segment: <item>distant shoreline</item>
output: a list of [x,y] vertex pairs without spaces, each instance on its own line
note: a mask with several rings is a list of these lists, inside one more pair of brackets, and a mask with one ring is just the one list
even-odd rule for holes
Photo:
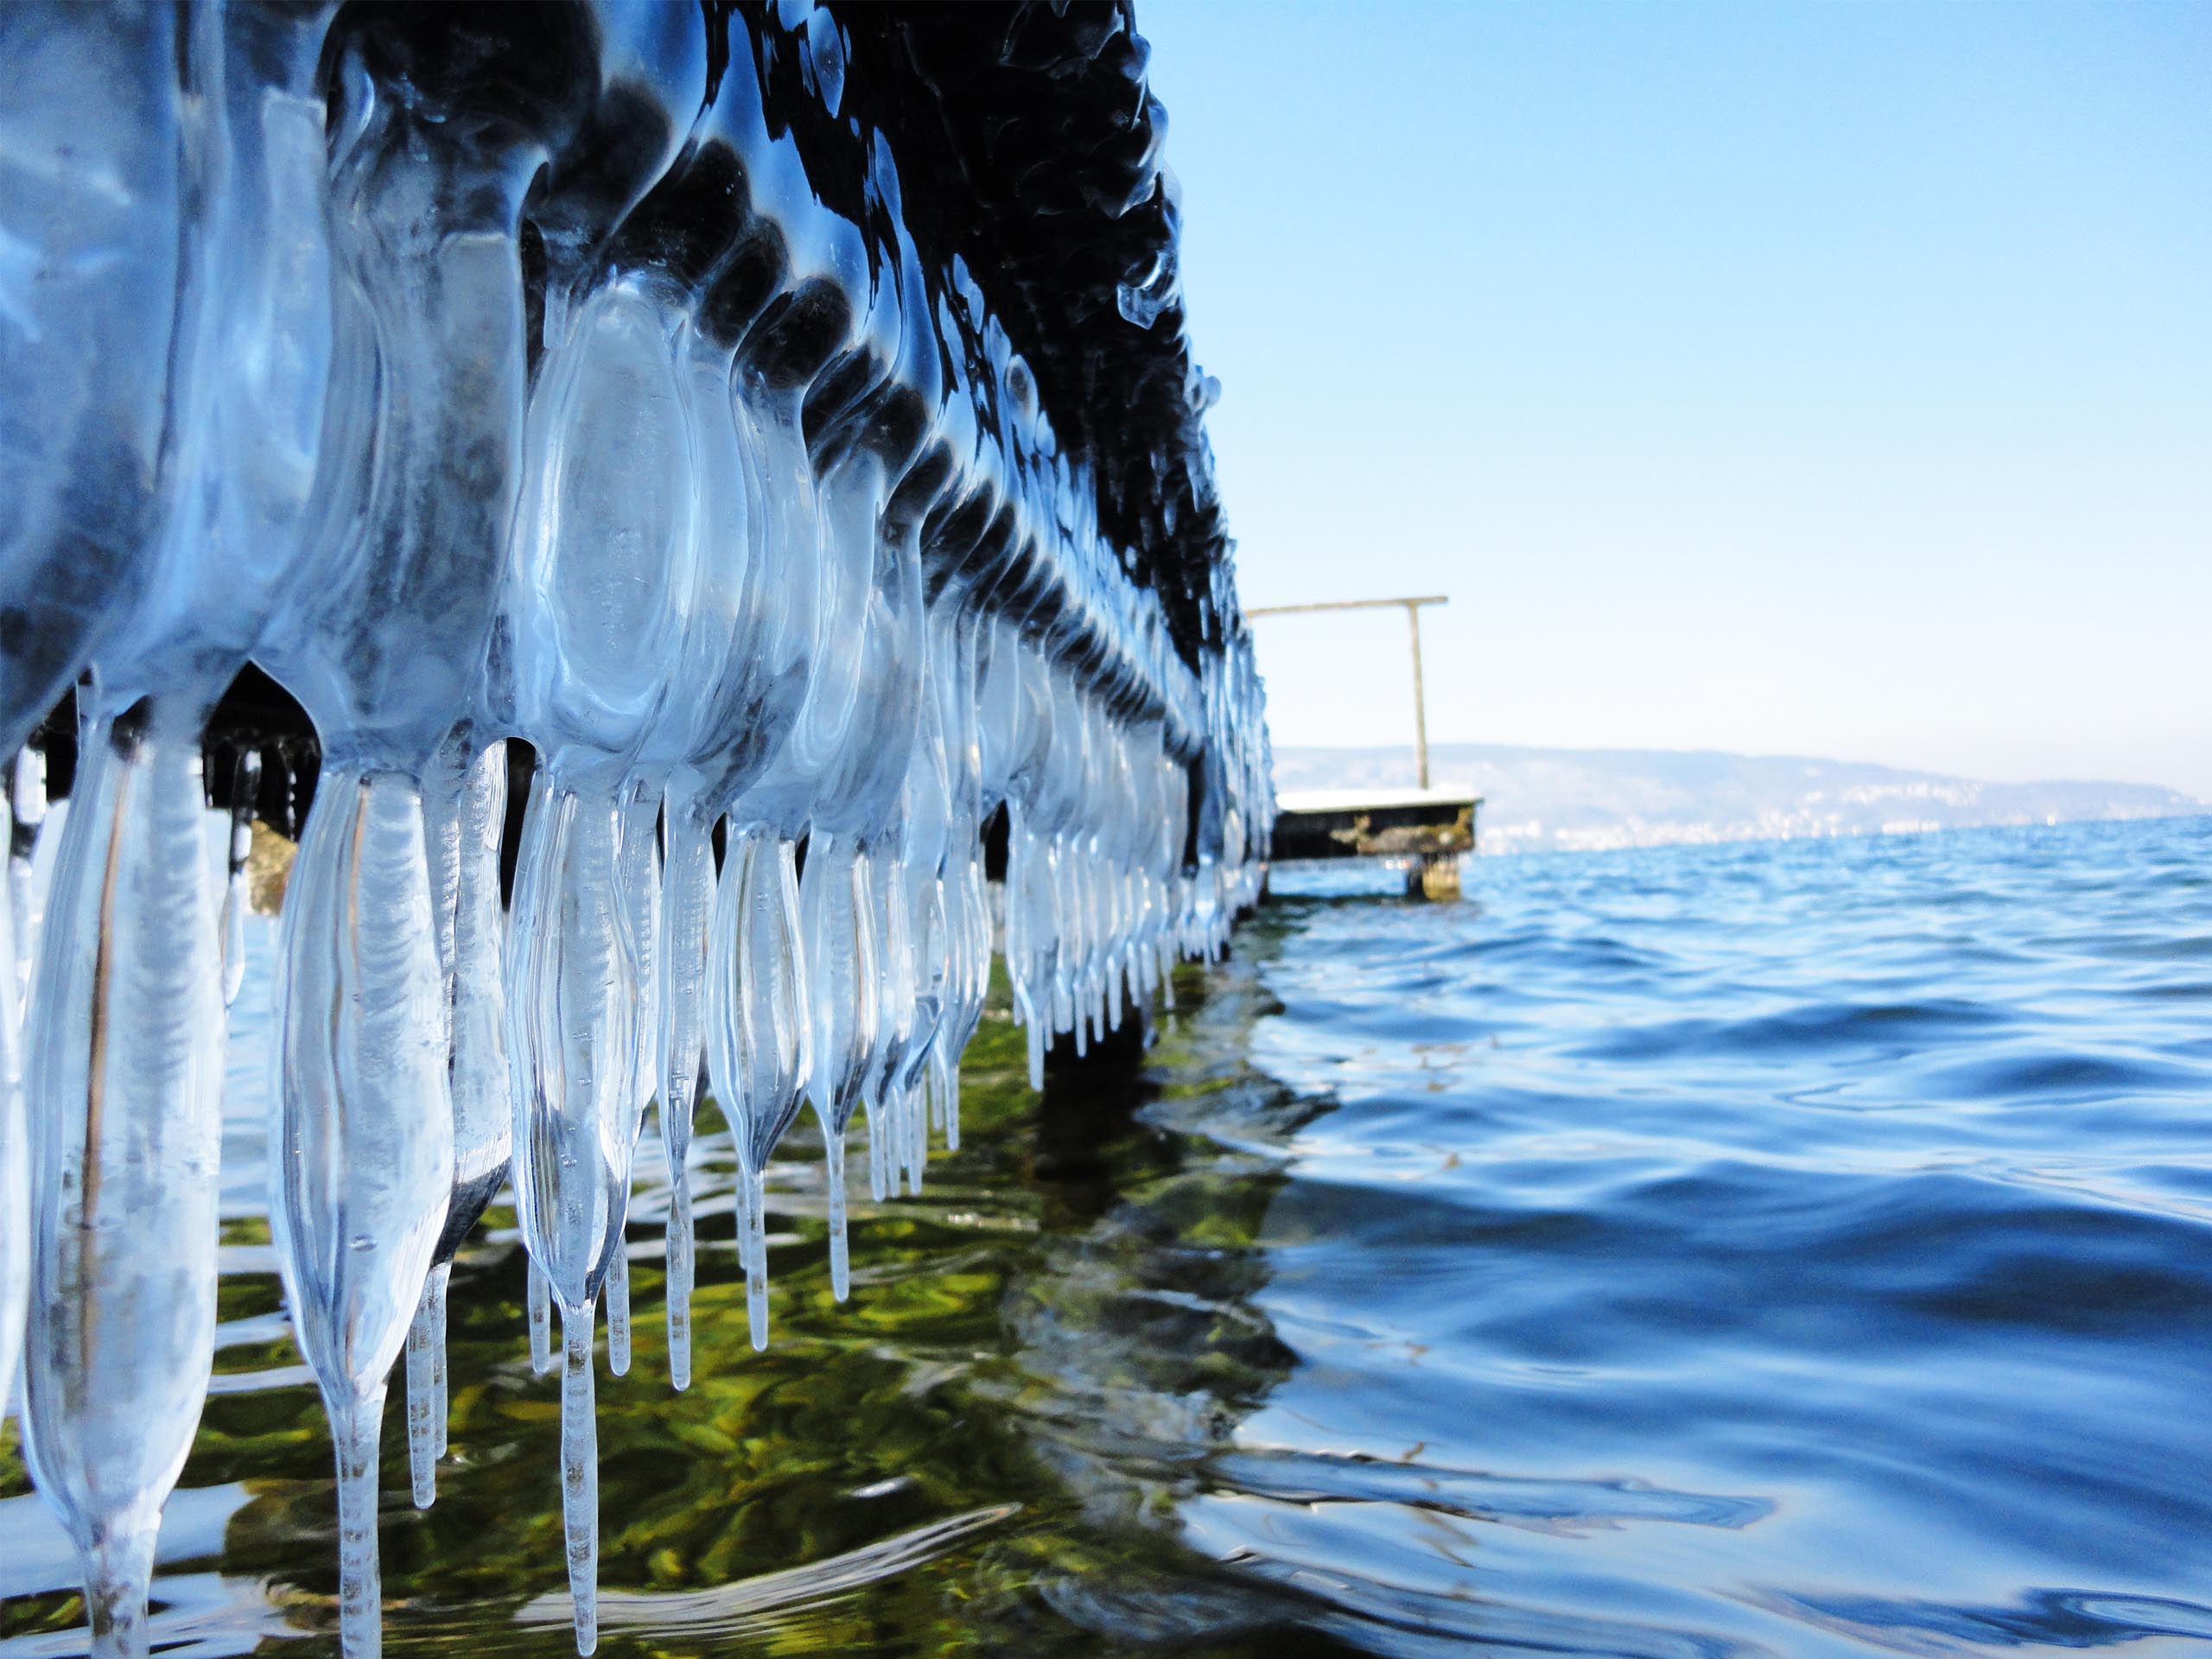
[[[2081,780],[2005,784],[1876,765],[1800,756],[1751,756],[1711,751],[1550,749],[1503,745],[1440,744],[1430,747],[1431,777],[1440,785],[1471,787],[1485,799],[1478,828],[1478,856],[1529,852],[1607,851],[1647,847],[1874,836],[1980,828],[2018,828],[2201,816],[2212,812],[2212,804],[2160,785]],[[1371,748],[1287,747],[1274,753],[1277,789],[1370,789],[1402,785],[1414,775],[1409,747]]]

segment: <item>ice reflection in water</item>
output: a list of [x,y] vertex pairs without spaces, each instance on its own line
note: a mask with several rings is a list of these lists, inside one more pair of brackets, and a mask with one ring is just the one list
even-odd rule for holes
[[[638,1299],[633,1373],[599,1389],[606,1596],[599,1637],[608,1650],[711,1651],[734,1636],[899,1650],[948,1616],[994,1640],[1016,1640],[1041,1611],[1028,1586],[1041,1552],[1084,1523],[1036,1424],[1002,1402],[1027,1362],[1000,1316],[1025,1272],[1050,1274],[1041,1241],[1096,1220],[1094,1198],[1060,1199],[1091,1176],[1031,1171],[1045,1109],[1089,1147],[1134,1133],[1128,1114],[1074,1101],[1040,1109],[1026,1087],[1025,1038],[1009,1025],[1002,992],[986,1017],[967,1071],[968,1133],[960,1154],[937,1155],[926,1197],[855,1204],[852,1304],[835,1305],[817,1149],[800,1136],[767,1166],[763,1248],[774,1258],[779,1338],[765,1354],[747,1340],[734,1192],[739,1160],[710,1090],[695,1153],[700,1224],[694,1387],[676,1395],[651,1375],[665,1358],[653,1313],[666,1284],[659,1238],[671,1195],[653,1141],[642,1143],[629,1231]],[[247,923],[248,970],[234,1023],[226,1099],[224,1289],[215,1389],[177,1508],[184,1529],[162,1555],[150,1636],[217,1651],[275,1637],[329,1643],[337,1627],[320,1421],[311,1377],[295,1362],[262,1215],[262,1052],[270,1038],[272,924],[256,916]],[[532,1653],[570,1612],[546,1544],[561,1531],[561,1491],[550,1471],[558,1384],[534,1376],[520,1338],[524,1277],[511,1214],[502,1204],[454,1262],[448,1336],[452,1434],[435,1508],[415,1512],[397,1494],[382,1514],[383,1594],[407,1611],[387,1621],[387,1640]],[[76,1598],[67,1574],[30,1566],[0,1580],[7,1607],[0,1654],[81,1652]],[[10,1558],[45,1562],[50,1522],[29,1497],[0,1509]],[[1113,1553],[1179,1559],[1169,1541],[1139,1525]],[[1138,1101],[1125,1060],[1097,1097]],[[1090,1651],[1093,1638],[1065,1628],[1052,1640]],[[988,1589],[971,1613],[955,1611],[972,1584]],[[386,1484],[399,1486],[397,1445],[385,1449]]]

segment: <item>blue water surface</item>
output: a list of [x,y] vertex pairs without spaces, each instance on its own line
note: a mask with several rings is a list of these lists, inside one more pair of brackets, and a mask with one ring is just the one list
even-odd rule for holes
[[1926,1654],[2109,1646],[2177,1653],[2212,1642],[2212,820],[2196,820],[1476,861],[1459,906],[1314,899],[1279,902],[1252,972],[1281,1008],[1252,1024],[1251,1063],[1297,1096],[1329,1103],[1280,1148],[1288,1171],[1262,1231],[1268,1281],[1251,1300],[1295,1358],[1179,1518],[1193,1542],[1315,1599],[1315,1619],[1380,1652],[1445,1651],[1465,1642],[1572,1654]]

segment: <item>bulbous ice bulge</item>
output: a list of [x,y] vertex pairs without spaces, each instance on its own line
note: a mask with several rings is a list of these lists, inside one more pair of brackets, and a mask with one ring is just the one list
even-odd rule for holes
[[160,1514],[191,1445],[213,1361],[223,1032],[213,897],[202,859],[201,785],[196,709],[164,721],[157,708],[144,725],[91,724],[58,864],[27,1037],[26,1093],[40,1103],[32,1116],[33,1291],[23,1356],[28,1449],[35,1482],[79,1548],[97,1652],[127,1656],[145,1651],[144,1605]]
[[506,1178],[511,1156],[512,1118],[508,1069],[504,973],[505,916],[501,907],[499,858],[505,814],[507,774],[505,741],[486,742],[465,721],[448,737],[425,778],[423,793],[429,885],[439,963],[454,1129],[454,1161],[446,1215],[407,1344],[409,1445],[416,1503],[427,1508],[435,1491],[435,1462],[447,1449],[446,1297],[454,1257]]
[[[0,728],[11,745],[88,654],[97,662],[111,712],[151,691],[212,697],[251,647],[294,557],[319,445],[330,331],[323,221],[323,104],[314,78],[329,9],[121,6],[95,14],[54,5],[10,9],[0,47],[29,92],[1,115],[0,230],[25,257],[0,262],[0,381],[37,406],[0,415],[12,486],[0,516],[0,602],[16,620],[0,645]],[[88,100],[104,118],[84,122]]]
[[693,598],[694,515],[690,443],[677,368],[676,322],[650,283],[632,276],[610,283],[581,302],[564,332],[550,341],[530,403],[526,482],[512,545],[505,612],[513,658],[518,729],[572,772],[605,777],[610,791],[648,734],[668,690],[668,665],[678,658]]
[[[440,76],[453,16],[426,8],[378,32],[369,15],[340,14],[328,219],[334,312],[328,413],[306,532],[315,574],[276,614],[255,655],[304,705],[327,748],[419,774],[460,716],[475,709],[518,472],[525,365],[522,276],[516,238],[521,201],[546,152],[530,120],[483,121]],[[378,80],[397,67],[415,79],[410,97],[392,97]],[[474,37],[454,60],[482,63],[488,41]]]
[[897,597],[876,591],[878,523],[887,487],[880,459],[861,449],[821,480],[817,495],[817,639],[804,699],[779,758],[774,782],[806,805],[810,823],[855,835],[876,806],[883,747],[895,744],[896,727],[903,719],[910,734],[913,708],[884,709],[869,694],[880,689],[888,655],[898,648],[886,613]]
[[[815,479],[806,451],[797,393],[745,375],[732,390],[731,431],[744,472],[739,499],[758,517],[745,552],[730,645],[703,704],[688,760],[699,775],[692,808],[703,823],[728,810],[734,826],[766,823],[790,838],[804,823],[815,775],[785,760],[786,741],[814,683],[816,656],[822,632],[820,542]],[[715,563],[721,514],[705,520],[702,561]],[[782,780],[782,786],[751,793],[772,771]],[[714,476],[711,450],[702,470]]]
[[133,582],[91,652],[93,715],[117,714],[145,695],[209,706],[255,644],[300,564],[301,533],[320,446],[331,332],[324,206],[324,104],[315,79],[330,6],[231,9],[213,4],[185,9],[184,75],[194,91],[182,122],[189,158],[190,233],[180,275],[160,452],[150,479],[86,480],[117,493],[146,492]]
[[298,1342],[321,1391],[338,1449],[341,1631],[348,1655],[373,1654],[380,1643],[376,1526],[376,1461],[387,1375],[405,1339],[444,1224],[455,1166],[441,966],[436,953],[420,793],[411,777],[340,760],[325,769],[289,881],[281,924],[274,1096],[278,1104],[270,1139],[272,1230]]
[[0,609],[16,620],[0,639],[0,753],[12,753],[60,696],[133,595],[155,544],[167,482],[162,461],[175,335],[190,324],[181,291],[194,270],[188,197],[206,162],[206,139],[180,118],[188,12],[149,1],[98,10],[53,3],[0,8],[0,60],[9,66],[9,94],[0,104]]

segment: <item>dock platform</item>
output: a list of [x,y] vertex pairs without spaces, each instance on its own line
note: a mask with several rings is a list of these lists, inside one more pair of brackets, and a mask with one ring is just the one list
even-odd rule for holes
[[1278,793],[1271,858],[1277,863],[1359,857],[1406,861],[1408,893],[1435,899],[1456,896],[1459,890],[1459,858],[1475,850],[1480,797],[1465,790],[1426,789],[1294,791]]

